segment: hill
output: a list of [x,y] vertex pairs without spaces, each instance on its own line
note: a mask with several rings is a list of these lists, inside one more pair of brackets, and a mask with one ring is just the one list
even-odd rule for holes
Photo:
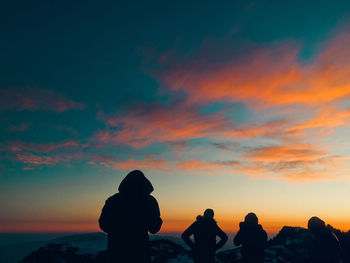
[[[53,240],[48,244],[31,253],[20,261],[22,263],[54,263],[58,262],[65,263],[106,263],[106,235],[102,233],[92,233],[90,234],[75,235],[58,238]],[[308,250],[313,237],[307,229],[298,227],[290,227],[284,226],[274,239],[269,240],[265,250],[266,256],[265,263],[306,263],[309,255]],[[192,262],[189,251],[183,247],[181,239],[173,237],[159,236],[151,236],[151,249],[153,262],[158,263],[176,263]],[[242,257],[240,248],[234,248],[218,252],[216,258],[217,262],[224,263],[242,263]],[[350,263],[350,233],[344,233],[334,229],[342,245],[343,251],[343,263]]]

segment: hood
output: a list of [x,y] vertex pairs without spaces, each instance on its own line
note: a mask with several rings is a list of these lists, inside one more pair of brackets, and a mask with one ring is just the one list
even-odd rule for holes
[[127,194],[129,193],[134,194],[145,195],[149,195],[154,189],[150,181],[146,178],[142,172],[138,170],[135,170],[131,172],[123,179],[118,188],[119,192],[123,194],[123,193]]
[[199,214],[196,218],[196,220],[197,222],[214,223],[216,224],[216,221],[214,219],[210,218],[200,215]]
[[258,217],[254,214],[256,213],[248,213],[245,217],[245,218],[244,222],[248,224],[255,225],[259,224],[258,223]]

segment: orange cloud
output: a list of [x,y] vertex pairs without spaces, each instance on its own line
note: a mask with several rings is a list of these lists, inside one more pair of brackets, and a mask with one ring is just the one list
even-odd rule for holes
[[350,115],[350,109],[344,110],[340,110],[332,106],[328,105],[320,108],[317,113],[315,117],[308,120],[304,122],[299,123],[291,127],[286,130],[288,132],[298,132],[296,131],[302,132],[307,129],[320,128],[327,128],[332,129],[336,127],[346,125],[349,123]]
[[219,161],[215,162],[199,160],[190,160],[188,161],[181,161],[177,163],[178,168],[183,170],[190,171],[199,171],[203,172],[204,171],[208,171],[212,172],[218,169],[230,167],[232,168],[240,164],[239,163],[238,161]]
[[110,142],[126,144],[136,147],[143,147],[155,142],[164,142],[170,144],[175,141],[185,141],[190,139],[206,137],[233,128],[232,121],[224,117],[222,113],[209,114],[203,115],[199,114],[195,108],[190,108],[183,105],[178,105],[175,107],[168,107],[145,109],[138,111],[132,111],[127,115],[108,118],[105,122],[112,126],[119,126],[123,129],[114,132],[108,131],[100,131],[96,133],[95,138],[98,142],[106,143]]
[[267,122],[262,124],[258,124],[250,123],[241,125],[236,127],[236,129],[231,131],[231,132],[226,134],[227,137],[231,137],[232,138],[236,137],[253,138],[261,136],[269,137],[280,136],[285,135],[285,129],[291,125],[291,123],[289,119],[283,118],[285,119],[281,119]]
[[[283,88],[287,91],[287,86],[301,79],[302,75],[298,68],[296,57],[298,50],[287,45],[270,49],[266,48],[261,48],[254,51],[246,57],[215,65],[210,62],[208,68],[205,67],[206,61],[200,61],[198,64],[190,62],[186,65],[180,65],[165,71],[161,77],[165,84],[173,90],[181,90],[186,92],[189,96],[189,101],[193,102],[198,101],[203,101],[207,102],[224,100],[229,101],[252,100],[265,103],[281,105],[283,102],[274,100],[275,93]],[[287,93],[284,97],[288,97]]]
[[239,167],[238,170],[245,174],[260,178],[279,178],[286,179],[290,181],[300,182],[304,182],[324,180],[338,180],[347,178],[350,171],[350,167],[344,165],[348,159],[347,157],[335,155],[331,155],[319,149],[313,145],[306,145],[273,146],[271,147],[264,147],[257,149],[251,151],[244,156],[248,160],[245,164]]
[[346,30],[327,43],[319,55],[308,65],[302,65],[298,60],[299,49],[290,44],[259,48],[244,56],[220,63],[211,63],[203,58],[179,64],[173,67],[169,66],[161,75],[161,80],[172,90],[180,90],[185,92],[189,95],[188,100],[192,102],[228,101],[243,101],[255,107],[271,107],[295,104],[301,104],[314,106],[334,101],[350,95],[350,33]]
[[270,137],[286,135],[286,129],[290,127],[291,123],[289,119],[285,118],[267,122],[262,124],[250,123],[239,125],[235,124],[235,120],[227,118],[224,111],[211,114],[200,114],[196,108],[181,104],[174,107],[167,107],[144,109],[137,111],[131,111],[126,115],[106,118],[105,122],[111,126],[121,128],[117,131],[107,130],[100,130],[95,133],[93,140],[103,144],[113,143],[126,144],[136,148],[144,147],[156,142],[165,143],[172,147],[183,148],[184,145],[188,145],[187,141],[193,139],[209,137],[214,138],[228,139],[241,138],[252,138],[261,136]]
[[329,156],[327,154],[319,150],[313,149],[311,145],[292,145],[290,146],[277,146],[265,147],[251,151],[248,155],[250,158],[256,161],[296,161],[300,160],[303,161],[319,159]]

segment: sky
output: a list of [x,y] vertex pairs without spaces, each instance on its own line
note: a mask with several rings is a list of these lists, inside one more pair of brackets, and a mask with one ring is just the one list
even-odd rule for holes
[[0,10],[0,137],[0,232],[82,232],[99,231],[97,221],[105,199],[117,192],[118,185],[129,171],[141,169],[153,184],[163,220],[162,232],[181,232],[207,208],[214,208],[216,221],[226,232],[235,232],[247,212],[255,212],[264,228],[274,234],[284,225],[305,227],[309,218],[316,215],[335,227],[344,230],[350,229],[350,148],[349,136],[350,114],[350,1],[208,1],[42,1],[13,1],[3,4]]

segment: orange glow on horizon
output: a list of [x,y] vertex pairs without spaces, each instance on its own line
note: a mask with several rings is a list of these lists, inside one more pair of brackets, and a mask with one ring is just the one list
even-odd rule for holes
[[[97,224],[52,224],[48,223],[46,224],[24,224],[16,225],[10,224],[1,226],[0,233],[80,233],[101,232],[101,230]],[[260,223],[267,232],[271,234],[277,234],[281,230],[283,226],[290,226],[307,228],[307,220],[304,221],[300,220],[295,221],[291,220],[287,221],[271,220],[261,220]],[[164,222],[162,227],[159,233],[181,233],[195,221],[193,220],[175,220],[170,222]],[[227,233],[236,233],[239,227],[239,223],[244,219],[232,221],[224,220],[217,220],[218,225]],[[350,228],[349,222],[333,220],[329,222],[327,220],[326,223],[331,225],[335,228],[347,232]]]

